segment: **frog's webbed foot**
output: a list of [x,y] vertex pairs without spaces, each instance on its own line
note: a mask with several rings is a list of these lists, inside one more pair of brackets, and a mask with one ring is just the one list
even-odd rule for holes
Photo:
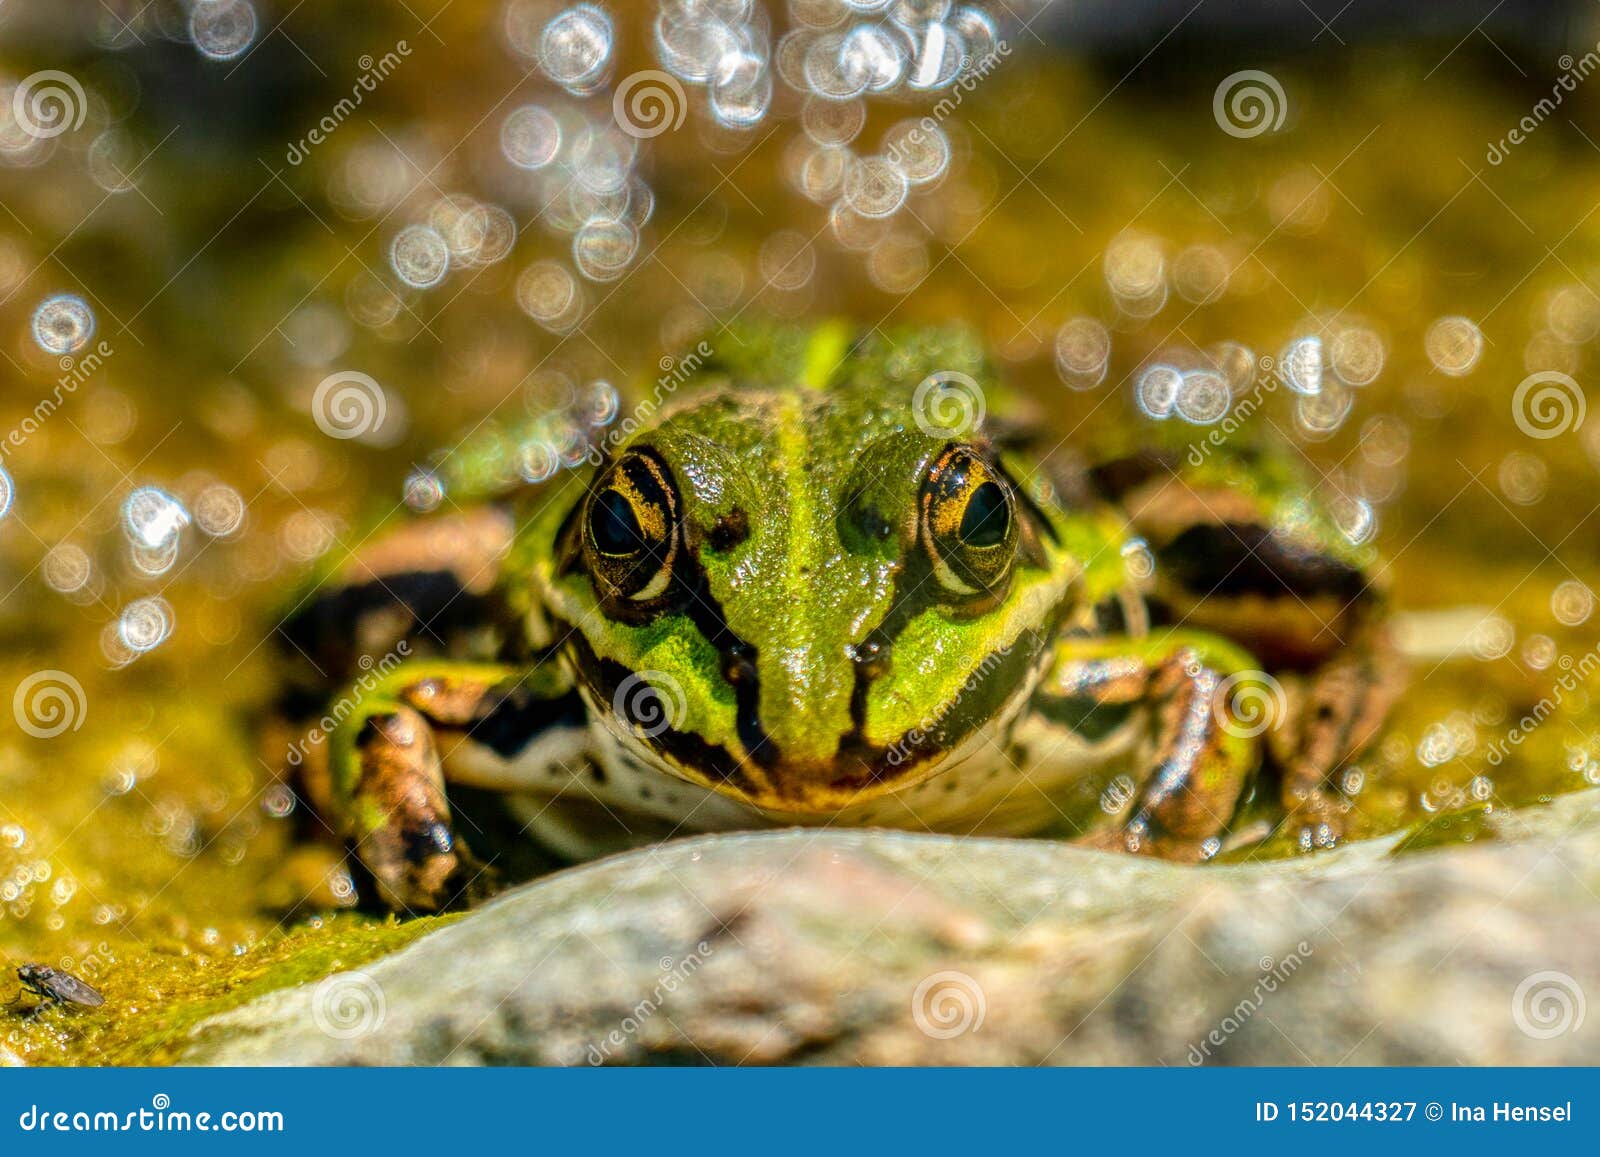
[[497,708],[524,691],[509,668],[486,665],[421,663],[402,666],[363,697],[334,732],[331,765],[331,809],[387,907],[427,913],[478,899],[493,891],[494,876],[455,831],[446,790],[446,759],[440,745],[458,742],[475,726],[493,717]]
[[1175,631],[1145,639],[1114,639],[1064,643],[1044,693],[1095,705],[1145,704],[1151,712],[1151,744],[1140,768],[1137,790],[1118,827],[1089,836],[1092,845],[1180,859],[1205,859],[1216,852],[1265,755],[1278,775],[1286,827],[1309,847],[1331,846],[1343,837],[1349,804],[1333,780],[1343,765],[1371,742],[1404,682],[1403,667],[1389,639],[1379,630],[1306,673],[1264,672],[1249,653],[1224,639],[1201,632]]
[[444,907],[456,890],[454,886],[468,853],[452,831],[437,747],[430,723],[416,710],[397,705],[391,709],[378,709],[367,715],[354,739],[356,777],[351,794],[351,816],[359,826],[352,834],[359,857],[371,873],[385,903],[393,907],[433,911]]
[[1283,711],[1266,735],[1269,755],[1281,778],[1281,798],[1286,814],[1283,827],[1298,832],[1302,843],[1311,847],[1328,846],[1341,839],[1349,804],[1334,780],[1346,761],[1360,754],[1375,738],[1405,683],[1403,662],[1387,632],[1379,627],[1310,673],[1278,675],[1283,692]]
[[1063,644],[1062,654],[1044,693],[1105,706],[1144,704],[1152,709],[1152,737],[1137,793],[1116,828],[1095,832],[1085,841],[1095,846],[1184,860],[1206,859],[1214,853],[1257,769],[1261,749],[1251,728],[1232,717],[1226,702],[1230,670],[1240,670],[1246,656],[1225,642],[1174,633],[1158,639],[1112,639]]

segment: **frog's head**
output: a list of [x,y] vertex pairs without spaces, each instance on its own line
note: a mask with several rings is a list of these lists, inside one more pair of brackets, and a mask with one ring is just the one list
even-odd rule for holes
[[913,400],[916,382],[857,382],[821,388],[715,383],[624,444],[597,470],[582,498],[551,531],[553,563],[537,587],[556,639],[564,638],[592,706],[630,749],[664,770],[764,808],[787,813],[831,812],[924,779],[983,745],[985,728],[1011,717],[1028,695],[1052,633],[1077,598],[1081,568],[1062,541],[1067,515],[1051,504],[1045,485],[981,436],[917,423]]

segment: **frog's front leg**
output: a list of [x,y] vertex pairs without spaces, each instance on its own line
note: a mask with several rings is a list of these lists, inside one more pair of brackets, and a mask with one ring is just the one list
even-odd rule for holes
[[451,759],[458,746],[504,747],[508,742],[525,744],[540,730],[570,730],[559,703],[571,692],[561,670],[550,662],[528,671],[497,664],[418,661],[402,665],[358,695],[354,690],[345,702],[352,704],[331,736],[330,781],[332,812],[390,908],[435,912],[457,897],[481,869],[452,825],[446,780],[479,783],[471,761]]
[[1141,750],[1137,792],[1119,828],[1090,835],[1087,841],[1099,846],[1185,859],[1200,859],[1212,854],[1261,762],[1257,722],[1234,714],[1241,699],[1228,694],[1256,665],[1249,653],[1222,639],[1202,633],[1175,631],[1147,638],[1066,639],[1058,644],[1055,663],[1038,692],[1056,712],[1089,721],[1097,710],[1145,706],[1150,735]]

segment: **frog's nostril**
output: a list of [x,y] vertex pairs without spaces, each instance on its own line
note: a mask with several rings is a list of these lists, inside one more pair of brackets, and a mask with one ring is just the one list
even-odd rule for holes
[[753,681],[757,673],[755,658],[757,650],[748,643],[738,642],[728,647],[723,657],[723,677],[731,684],[737,685]]
[[847,648],[847,654],[854,663],[863,668],[868,676],[875,678],[886,669],[890,656],[891,644],[888,640],[876,637],[872,637],[857,644],[850,644]]

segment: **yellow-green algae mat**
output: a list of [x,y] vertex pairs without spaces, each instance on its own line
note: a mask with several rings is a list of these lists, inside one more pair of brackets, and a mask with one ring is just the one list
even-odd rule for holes
[[62,1004],[33,1015],[12,1012],[0,1058],[3,1063],[152,1065],[173,1062],[191,1042],[187,1033],[204,1020],[274,990],[292,986],[361,965],[404,946],[426,932],[452,921],[454,917],[421,919],[402,924],[395,920],[373,921],[345,914],[316,918],[289,931],[274,934],[245,953],[212,956],[175,947],[167,952],[156,949],[140,955],[134,967],[108,967],[96,982],[107,1003],[96,1010]]

